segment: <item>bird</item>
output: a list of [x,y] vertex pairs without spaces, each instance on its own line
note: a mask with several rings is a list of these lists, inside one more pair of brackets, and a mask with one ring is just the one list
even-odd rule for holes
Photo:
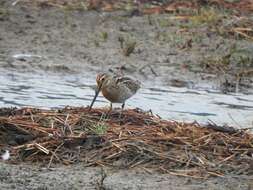
[[103,95],[106,99],[110,101],[110,110],[112,110],[112,103],[122,103],[121,108],[123,111],[125,104],[126,100],[133,96],[140,89],[141,85],[141,83],[137,80],[135,80],[129,77],[109,74],[107,73],[102,73],[97,75],[96,80],[97,85],[97,89],[94,97],[89,108],[91,110],[94,103],[100,91],[101,91]]

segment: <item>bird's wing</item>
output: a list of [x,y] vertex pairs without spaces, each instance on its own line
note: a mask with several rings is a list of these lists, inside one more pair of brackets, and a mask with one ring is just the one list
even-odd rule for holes
[[118,77],[116,83],[117,84],[121,85],[121,84],[126,86],[128,88],[133,92],[136,92],[140,87],[140,82],[136,80],[134,80],[128,77]]

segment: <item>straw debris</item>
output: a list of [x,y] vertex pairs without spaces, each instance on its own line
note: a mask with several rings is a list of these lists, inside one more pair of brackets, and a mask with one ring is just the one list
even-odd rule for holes
[[14,163],[27,162],[39,163],[50,167],[56,164],[71,164],[79,162],[83,162],[87,166],[105,166],[121,168],[133,168],[138,167],[145,171],[156,170],[163,173],[169,173],[173,175],[184,176],[188,176],[196,178],[205,178],[211,176],[223,176],[228,173],[253,175],[253,135],[245,130],[237,130],[233,128],[218,126],[214,124],[210,124],[207,126],[202,126],[197,123],[185,123],[173,121],[163,120],[149,112],[144,112],[138,109],[128,110],[124,110],[119,118],[120,111],[114,110],[108,115],[106,109],[100,109],[76,108],[67,107],[60,110],[48,110],[28,108],[18,109],[4,109],[0,110],[0,149],[8,146],[10,150],[11,158],[8,162]]

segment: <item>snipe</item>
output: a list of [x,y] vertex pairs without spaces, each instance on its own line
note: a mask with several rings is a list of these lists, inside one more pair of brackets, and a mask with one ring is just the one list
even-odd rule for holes
[[122,109],[124,108],[126,100],[128,99],[136,93],[140,87],[140,82],[136,80],[134,80],[128,77],[124,77],[102,73],[103,74],[98,74],[96,80],[97,86],[97,90],[95,95],[90,106],[90,110],[91,109],[100,91],[101,91],[103,95],[106,99],[110,101],[110,111],[112,108],[112,103],[122,103]]

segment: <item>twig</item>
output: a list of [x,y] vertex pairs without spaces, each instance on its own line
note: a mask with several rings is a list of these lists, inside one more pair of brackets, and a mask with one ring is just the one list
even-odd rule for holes
[[47,168],[49,169],[51,167],[51,163],[52,163],[54,157],[55,157],[59,160],[60,160],[56,154],[56,153],[64,144],[65,143],[61,143],[52,153],[51,151],[52,155],[51,157]]

